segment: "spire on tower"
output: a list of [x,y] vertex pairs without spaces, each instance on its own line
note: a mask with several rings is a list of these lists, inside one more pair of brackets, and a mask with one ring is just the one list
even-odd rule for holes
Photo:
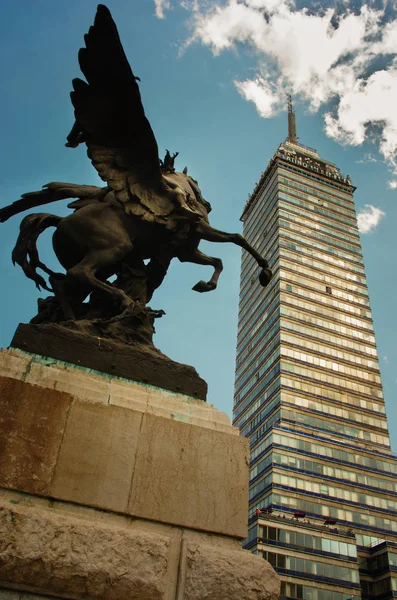
[[288,141],[292,142],[293,143],[298,143],[298,139],[296,133],[296,123],[295,114],[293,110],[292,97],[289,93],[287,96],[288,100]]

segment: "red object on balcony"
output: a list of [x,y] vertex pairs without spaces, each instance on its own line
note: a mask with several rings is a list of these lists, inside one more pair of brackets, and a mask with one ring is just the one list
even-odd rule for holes
[[325,519],[324,524],[331,525],[335,525],[337,521],[336,520],[332,518],[327,518],[329,519]]
[[301,518],[305,518],[306,516],[306,512],[302,511],[297,511],[294,513],[294,517],[298,519]]

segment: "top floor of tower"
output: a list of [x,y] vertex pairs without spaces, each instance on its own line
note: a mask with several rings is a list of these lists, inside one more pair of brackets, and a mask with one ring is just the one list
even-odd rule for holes
[[314,149],[299,143],[296,130],[296,119],[293,109],[291,96],[288,96],[288,135],[285,141],[281,144],[273,156],[268,162],[266,170],[261,173],[261,176],[253,191],[249,196],[240,219],[244,222],[261,195],[262,190],[276,169],[281,166],[285,166],[289,169],[316,181],[321,184],[340,189],[352,195],[356,188],[353,186],[349,175],[343,175],[338,167],[333,163],[320,157],[317,151]]

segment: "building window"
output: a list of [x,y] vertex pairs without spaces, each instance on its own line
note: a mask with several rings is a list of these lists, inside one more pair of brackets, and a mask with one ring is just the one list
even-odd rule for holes
[[326,286],[326,291],[328,294],[332,294],[332,288],[330,286]]
[[286,284],[286,289],[288,292],[292,292],[292,285],[290,284]]

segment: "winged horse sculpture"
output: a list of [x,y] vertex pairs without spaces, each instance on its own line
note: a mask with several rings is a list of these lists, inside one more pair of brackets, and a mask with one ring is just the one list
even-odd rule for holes
[[[222,268],[222,260],[203,254],[198,248],[201,240],[221,243],[230,242],[243,248],[253,256],[261,270],[259,275],[260,285],[267,286],[272,275],[267,262],[241,235],[228,233],[213,228],[209,223],[210,204],[204,200],[196,181],[184,173],[175,172],[173,158],[168,151],[164,162],[160,161],[156,139],[144,111],[138,84],[125,55],[116,26],[108,9],[99,4],[93,25],[85,36],[85,47],[79,50],[79,64],[86,81],[78,78],[73,80],[72,100],[76,122],[68,138],[68,146],[76,147],[79,143],[86,143],[89,158],[106,186],[101,187],[55,182],[47,184],[42,190],[23,194],[20,200],[0,210],[0,222],[22,211],[58,200],[77,199],[68,205],[75,211],[64,218],[44,213],[30,214],[23,219],[12,258],[37,285],[54,293],[61,312],[61,320],[76,319],[87,296],[112,307],[113,315],[120,315],[138,305],[145,306],[155,290],[162,282],[172,259],[214,267],[214,272],[208,282],[200,281],[192,288],[199,293],[215,290]],[[56,273],[40,261],[36,244],[38,237],[46,228],[54,226],[53,249],[66,274]],[[145,287],[131,285],[136,277],[142,277],[144,272]],[[40,273],[38,268],[48,275],[48,283]],[[108,281],[116,274],[116,281]]]

